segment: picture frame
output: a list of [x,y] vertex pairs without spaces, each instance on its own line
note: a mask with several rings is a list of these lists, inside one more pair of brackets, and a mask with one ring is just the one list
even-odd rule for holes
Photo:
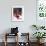
[[46,0],[37,0],[36,3],[36,12],[37,10],[36,15],[36,24],[39,25],[44,25],[42,26],[46,25],[45,22],[46,24]]
[[18,21],[16,22],[23,21],[24,21],[24,6],[13,6],[11,10],[11,15],[12,13],[11,18],[12,21]]
[[39,20],[43,20],[45,18],[46,20],[46,0],[37,0],[37,6],[36,4],[37,8],[37,16]]

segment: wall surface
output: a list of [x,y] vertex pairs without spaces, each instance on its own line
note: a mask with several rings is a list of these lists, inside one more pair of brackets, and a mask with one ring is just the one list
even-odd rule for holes
[[[10,29],[12,27],[17,27],[15,26],[19,27],[19,32],[26,32],[24,33],[29,32],[30,34],[30,36],[32,36],[32,32],[33,32],[31,28],[32,23],[33,24],[36,24],[36,0],[0,0],[0,35],[6,32],[10,32],[9,28]],[[12,22],[11,19],[11,10],[12,6],[15,6],[18,5],[24,6],[24,21],[22,22]],[[0,36],[0,38],[1,38],[1,37]]]

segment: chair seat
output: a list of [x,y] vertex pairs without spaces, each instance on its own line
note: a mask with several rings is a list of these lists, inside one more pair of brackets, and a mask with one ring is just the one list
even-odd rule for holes
[[10,33],[5,34],[8,36],[17,36],[17,33],[14,34]]

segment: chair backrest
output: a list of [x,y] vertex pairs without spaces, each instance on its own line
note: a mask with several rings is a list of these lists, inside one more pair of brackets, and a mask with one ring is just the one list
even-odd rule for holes
[[18,33],[18,27],[14,28],[11,28],[11,33],[13,34]]

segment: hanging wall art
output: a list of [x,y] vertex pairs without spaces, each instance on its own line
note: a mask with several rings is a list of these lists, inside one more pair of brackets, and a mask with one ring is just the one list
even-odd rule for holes
[[24,21],[24,6],[13,6],[12,9],[12,16],[11,17],[12,21]]

